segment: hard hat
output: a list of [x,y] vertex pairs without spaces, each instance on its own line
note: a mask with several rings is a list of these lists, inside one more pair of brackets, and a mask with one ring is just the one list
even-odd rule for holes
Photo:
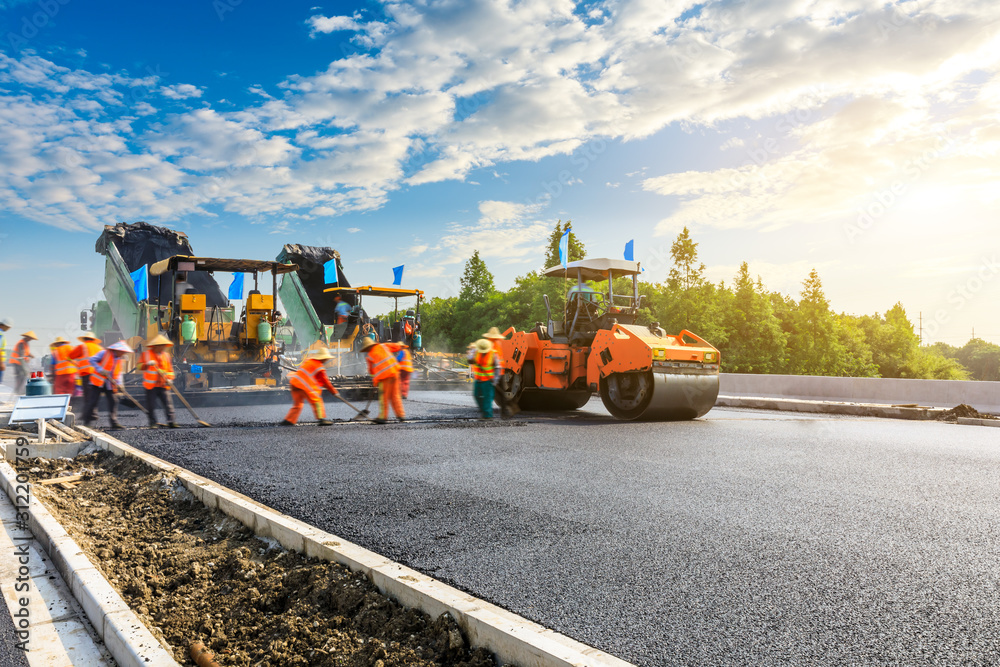
[[167,337],[162,334],[157,334],[155,337],[146,343],[146,347],[163,346],[173,346],[173,343]]
[[499,332],[498,328],[494,326],[489,329],[489,331],[483,334],[483,338],[490,339],[496,339],[500,340],[505,339],[505,336]]
[[310,358],[322,361],[334,358],[327,348],[319,348],[311,354],[309,358]]
[[481,353],[489,352],[492,348],[492,343],[485,338],[481,338],[475,342],[476,350]]
[[34,331],[29,331],[21,335],[23,336],[21,337],[26,338],[32,340],[37,340],[37,337]]
[[85,332],[76,338],[81,341],[92,340],[99,341],[100,339],[91,332]]
[[69,343],[69,341],[61,337],[58,337],[50,343],[50,347],[52,347]]
[[12,327],[11,326],[10,320],[7,318],[4,318],[0,319],[0,326],[8,328]]
[[376,343],[374,338],[369,336],[365,336],[362,340],[362,344],[360,350],[364,351],[370,347],[374,346]]
[[133,351],[125,341],[119,341],[108,347],[108,350],[121,352],[126,353],[132,353]]

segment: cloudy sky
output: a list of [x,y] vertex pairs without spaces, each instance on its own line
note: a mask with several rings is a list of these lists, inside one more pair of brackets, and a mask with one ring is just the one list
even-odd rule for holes
[[713,280],[730,280],[742,260],[772,289],[796,296],[809,269],[817,268],[834,309],[856,314],[883,312],[900,300],[915,323],[922,312],[925,338],[962,345],[972,334],[1000,343],[1000,200],[1000,5],[993,0],[932,2],[609,0],[605,2],[464,0],[338,3],[189,0],[168,3],[0,0],[0,278],[5,284],[0,314],[50,337],[75,331],[79,309],[100,297],[104,260],[92,249],[103,224],[141,220],[186,231],[199,254],[270,259],[288,242],[336,247],[352,282],[389,284],[395,265],[406,264],[404,284],[446,297],[455,294],[463,262],[478,248],[503,289],[542,262],[545,239],[558,219],[569,219],[591,255],[618,257],[629,239],[654,282],[666,278],[671,240],[688,225]]

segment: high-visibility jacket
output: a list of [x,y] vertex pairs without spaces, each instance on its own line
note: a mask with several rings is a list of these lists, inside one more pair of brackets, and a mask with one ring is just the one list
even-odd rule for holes
[[76,361],[77,371],[78,375],[85,377],[93,374],[93,369],[90,363],[91,358],[103,349],[101,345],[97,342],[92,340],[86,340],[74,348],[69,356]]
[[386,346],[394,356],[399,364],[399,371],[413,373],[412,357],[407,346],[401,343],[385,343]]
[[27,361],[27,357],[30,353],[29,340],[22,338],[14,345],[10,362],[13,365],[21,365]]
[[90,380],[92,385],[99,388],[104,387],[112,388],[122,384],[122,373],[124,365],[122,358],[115,359],[114,354],[107,350],[102,350],[89,359],[89,363],[93,370],[90,376]]
[[73,348],[69,344],[64,344],[52,348],[53,371],[55,375],[72,375],[76,374],[76,365],[70,357]]
[[500,365],[499,360],[495,351],[491,349],[488,352],[476,354],[470,366],[474,381],[492,381],[495,377],[499,375]]
[[0,332],[0,363],[6,363],[7,359],[6,340],[4,332]]
[[374,344],[366,350],[366,358],[368,370],[375,384],[394,376],[398,376],[400,366],[394,355],[390,351],[384,344]]
[[303,362],[298,370],[289,376],[290,385],[306,392],[311,402],[315,403],[321,400],[322,389],[325,388],[335,395],[339,393],[326,374],[324,365],[321,360],[310,358]]
[[143,370],[143,387],[148,390],[158,387],[167,388],[175,377],[172,365],[170,352],[155,353],[147,348],[140,357],[140,365]]

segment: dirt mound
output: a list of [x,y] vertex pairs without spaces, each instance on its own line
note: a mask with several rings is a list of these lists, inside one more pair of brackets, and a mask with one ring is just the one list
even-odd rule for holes
[[981,413],[972,406],[965,404],[959,404],[959,405],[945,411],[939,415],[936,419],[940,421],[953,422],[957,422],[958,418],[970,418],[993,419],[992,415]]
[[202,505],[174,478],[153,470],[134,459],[101,452],[71,460],[34,460],[24,467],[35,481],[69,473],[85,475],[80,485],[68,490],[35,484],[32,488],[157,637],[169,646],[178,662],[191,665],[187,647],[198,639],[215,652],[220,665],[326,665],[390,667],[443,665],[467,667],[495,667],[493,657],[483,649],[470,650],[453,618],[445,614],[436,619],[400,605],[380,594],[366,577],[335,564],[312,559],[261,540],[236,520]]

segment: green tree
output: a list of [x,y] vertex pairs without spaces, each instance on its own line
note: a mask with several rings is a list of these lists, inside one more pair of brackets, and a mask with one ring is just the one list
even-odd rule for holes
[[958,360],[969,372],[972,379],[983,381],[1000,381],[1000,346],[977,338],[971,340],[958,350],[956,354]]
[[689,229],[685,226],[671,247],[671,257],[673,261],[673,266],[669,273],[667,284],[671,289],[685,291],[702,286],[705,282],[704,272],[706,268],[704,264],[698,262],[697,244],[691,238]]
[[577,237],[571,226],[571,220],[567,220],[564,225],[560,219],[556,224],[549,238],[549,242],[547,247],[544,268],[547,269],[560,264],[559,251],[559,244],[565,229],[570,228],[568,243],[568,262],[576,261],[586,258],[586,253],[584,245]]
[[729,333],[726,344],[720,348],[724,372],[739,373],[781,373],[785,366],[787,337],[760,280],[755,283],[750,276],[748,264],[743,262],[735,277],[731,306],[723,311],[725,327]]
[[476,249],[470,259],[466,262],[463,275],[460,281],[460,292],[459,299],[466,301],[481,301],[496,292],[493,276]]
[[835,320],[823,291],[821,281],[817,271],[813,268],[804,282],[800,300],[793,317],[793,331],[789,340],[791,363],[791,369],[795,374],[812,375],[836,375],[840,373],[844,348],[838,337]]
[[724,346],[729,336],[725,323],[724,313],[732,294],[723,284],[713,285],[704,277],[705,265],[698,262],[697,245],[691,238],[686,226],[670,248],[673,262],[666,284],[659,287],[658,293],[652,300],[653,310],[664,328],[673,333],[686,329],[704,338],[717,347]]

